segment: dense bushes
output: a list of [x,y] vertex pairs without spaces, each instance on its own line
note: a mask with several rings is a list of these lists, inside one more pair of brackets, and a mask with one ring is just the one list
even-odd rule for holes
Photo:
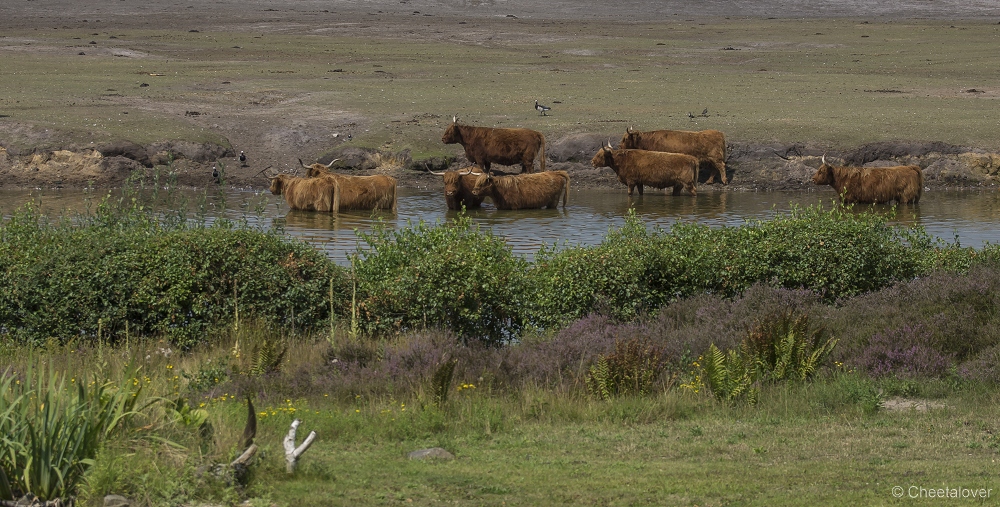
[[[395,231],[381,225],[360,237],[369,246],[352,259],[351,271],[337,266],[304,244],[223,221],[211,226],[158,218],[134,201],[114,206],[105,201],[95,214],[72,221],[47,222],[29,207],[19,211],[0,228],[0,333],[28,342],[79,337],[119,339],[126,335],[167,335],[179,345],[190,346],[201,340],[207,328],[231,321],[239,313],[299,327],[322,326],[332,317],[351,317],[353,328],[369,335],[386,335],[419,328],[448,328],[464,339],[495,345],[537,329],[552,329],[596,312],[624,321],[701,293],[733,298],[757,284],[807,291],[828,303],[877,290],[945,268],[959,271],[1000,258],[1000,248],[992,245],[978,251],[937,242],[921,230],[890,226],[882,215],[837,207],[796,209],[767,221],[751,221],[740,227],[715,228],[683,222],[666,230],[649,228],[633,213],[598,246],[541,250],[532,264],[514,255],[503,239],[475,226],[465,217],[443,224],[418,224]],[[960,310],[977,296],[954,294]]]
[[[331,279],[338,298],[347,294],[347,274],[314,249],[282,237],[219,221],[214,226],[165,225],[139,205],[112,206],[106,201],[93,216],[49,222],[29,206],[17,211],[0,230],[0,332],[24,342],[38,342],[54,337],[62,340],[99,338],[109,341],[123,340],[128,336],[166,335],[183,348],[199,342],[210,327],[233,319],[238,312],[288,324],[307,325],[328,317]],[[340,298],[334,303],[341,312],[347,302]]]
[[525,309],[529,294],[525,282],[526,262],[513,254],[502,238],[473,226],[468,217],[460,217],[448,225],[430,226],[422,222],[412,227],[394,231],[378,226],[369,234],[360,234],[371,249],[360,254],[352,261],[358,285],[357,312],[361,329],[372,334],[384,334],[429,326],[441,326],[452,330],[464,337],[474,337],[488,343],[496,344],[517,336],[524,329],[527,316]]

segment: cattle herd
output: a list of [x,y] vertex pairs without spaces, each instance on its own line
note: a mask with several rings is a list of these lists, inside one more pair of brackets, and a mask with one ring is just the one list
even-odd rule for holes
[[[545,171],[545,138],[540,132],[523,128],[494,128],[460,125],[456,116],[441,138],[444,144],[462,144],[467,158],[474,166],[435,174],[443,176],[445,201],[448,209],[477,208],[489,197],[497,209],[508,210],[550,208],[567,205],[570,177],[566,171]],[[610,167],[627,189],[630,197],[636,189],[641,196],[645,186],[661,189],[672,188],[672,195],[679,195],[683,189],[694,197],[700,166],[712,170],[705,184],[713,183],[717,174],[722,184],[728,184],[726,169],[727,148],[724,134],[716,129],[696,132],[665,130],[639,132],[629,126],[616,149],[607,141],[592,158],[594,168]],[[282,195],[291,209],[310,211],[335,212],[347,210],[396,210],[396,179],[387,175],[355,176],[334,173],[330,169],[334,163],[306,165],[299,160],[307,175],[303,178],[280,174],[271,177],[270,191],[276,195]],[[846,203],[918,203],[923,191],[923,174],[918,166],[868,168],[836,166],[827,163],[824,157],[813,178],[815,185],[831,185]],[[494,177],[491,172],[492,163],[504,165],[521,165],[521,174]],[[540,172],[534,173],[535,158],[539,160]]]

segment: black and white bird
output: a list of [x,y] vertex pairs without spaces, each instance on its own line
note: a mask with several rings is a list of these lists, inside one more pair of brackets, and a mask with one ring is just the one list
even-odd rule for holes
[[243,167],[247,167],[247,158],[244,152],[242,151],[241,150],[239,157],[239,161],[241,162],[241,166]]
[[537,100],[535,100],[535,109],[539,111],[541,115],[545,116],[547,111],[551,110],[551,108],[547,106],[539,104]]
[[695,117],[696,116],[692,114],[694,113],[689,112],[688,115],[689,118],[694,119]]
[[701,114],[701,116],[703,116],[707,117],[708,115],[708,108],[705,108]]
[[213,167],[212,176],[216,183],[218,183],[220,174],[216,166],[214,164]]

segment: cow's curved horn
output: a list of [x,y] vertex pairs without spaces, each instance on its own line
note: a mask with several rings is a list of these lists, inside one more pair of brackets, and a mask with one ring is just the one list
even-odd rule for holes
[[453,123],[457,123],[457,115],[453,115]]
[[821,163],[822,165],[826,165],[825,158],[825,153],[821,158]]
[[627,128],[627,133],[631,134],[633,131],[633,126],[629,125]]
[[437,175],[442,176],[446,173],[444,172],[437,172],[429,170],[426,171],[433,175]]
[[298,160],[300,164],[303,168],[310,168],[310,166],[308,166],[300,159],[302,158],[298,158]]
[[325,167],[330,168],[332,168],[333,164],[340,160],[340,158],[334,158],[330,163],[325,165]]

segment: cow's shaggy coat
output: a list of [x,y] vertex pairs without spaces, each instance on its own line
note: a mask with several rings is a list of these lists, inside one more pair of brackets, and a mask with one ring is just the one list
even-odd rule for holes
[[295,210],[329,212],[334,212],[339,208],[340,188],[338,182],[331,180],[324,180],[313,178],[304,178],[296,177],[286,174],[280,174],[271,179],[270,188],[271,193],[275,195],[282,195],[291,209]]
[[662,130],[640,132],[628,128],[617,148],[624,149],[636,149],[688,154],[697,158],[700,163],[707,162],[712,165],[715,172],[711,173],[705,183],[710,184],[714,181],[715,175],[719,175],[721,183],[728,184],[726,173],[726,166],[727,148],[724,134],[716,130],[692,131]]
[[865,167],[834,166],[824,161],[813,176],[813,184],[832,186],[845,203],[884,203],[895,202],[899,204],[916,204],[922,195],[923,189],[923,173],[919,166]]
[[698,159],[687,154],[631,149],[612,149],[610,143],[598,151],[592,159],[592,164],[595,168],[609,167],[617,174],[619,181],[628,186],[628,195],[633,196],[633,189],[637,188],[639,195],[643,195],[643,186],[647,185],[659,189],[673,187],[673,195],[679,195],[683,187],[692,195],[696,195],[696,181],[698,169]]
[[340,190],[338,211],[355,210],[395,210],[397,203],[397,180],[391,176],[383,175],[357,176],[334,173],[329,170],[333,163],[326,165],[317,163],[307,166],[300,160],[300,164],[307,169],[307,176],[318,179],[333,179],[338,182]]
[[489,172],[492,163],[507,165],[521,164],[522,173],[534,173],[534,159],[539,156],[540,171],[545,172],[545,138],[539,131],[522,128],[495,128],[460,125],[455,121],[447,129],[441,138],[444,144],[461,144],[469,161]]
[[490,197],[497,209],[510,210],[547,208],[557,208],[561,199],[564,207],[567,205],[570,179],[567,171],[551,171],[542,173],[501,176],[492,176],[487,174],[479,175],[476,180],[472,193],[479,197]]
[[480,208],[485,196],[477,196],[472,193],[476,180],[482,173],[472,172],[473,166],[459,171],[447,171],[442,174],[444,183],[444,191],[446,204],[449,210],[461,210],[463,206],[467,209]]

